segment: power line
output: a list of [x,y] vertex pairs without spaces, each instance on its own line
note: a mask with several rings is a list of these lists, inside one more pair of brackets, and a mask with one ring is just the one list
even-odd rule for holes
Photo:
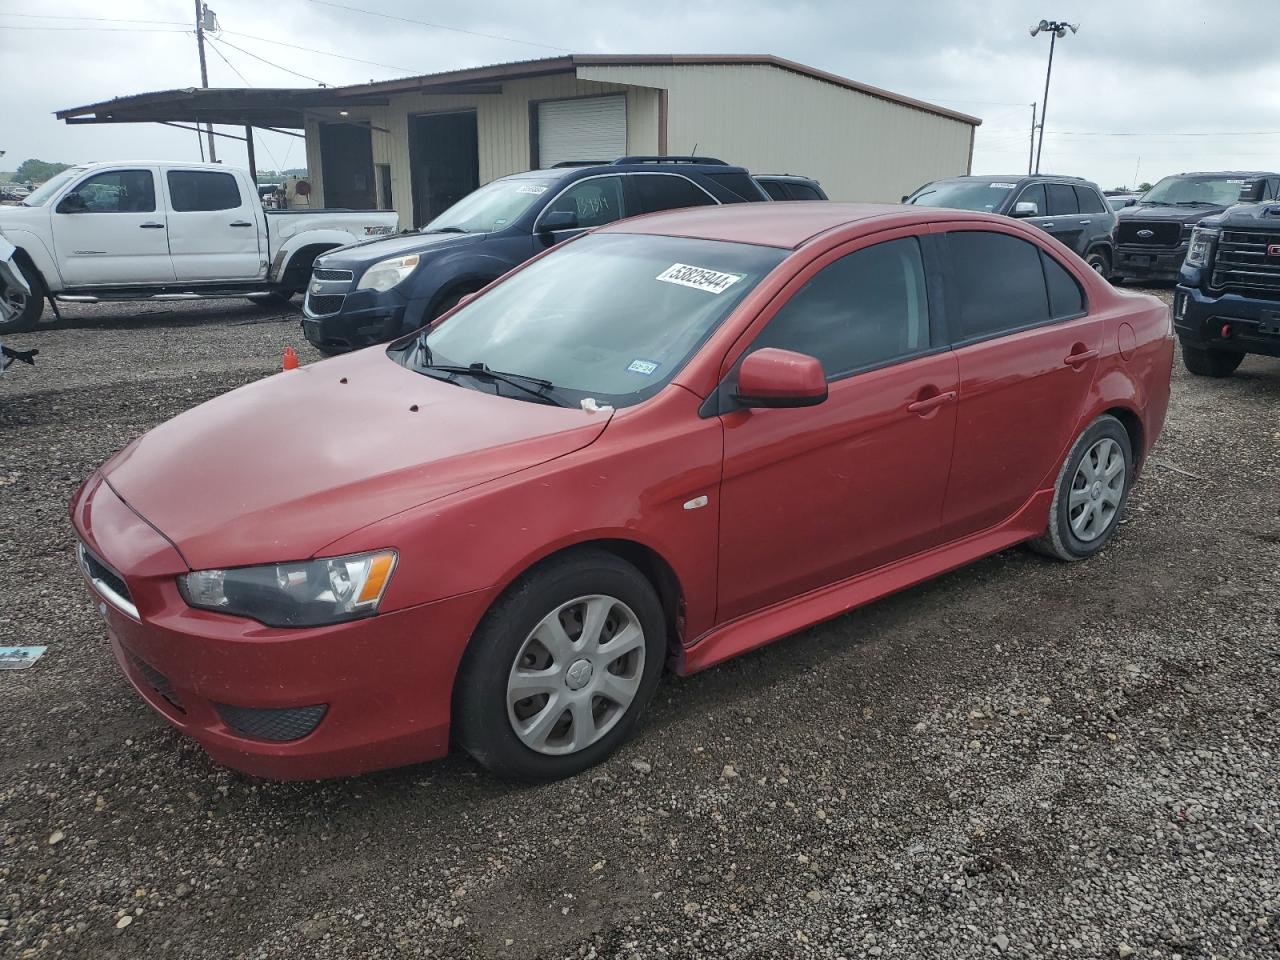
[[178,26],[186,26],[185,22],[175,21],[83,16],[13,13],[0,13],[0,16],[34,19],[63,20],[91,21],[100,22],[123,23],[159,24]]
[[[211,47],[213,51],[232,71],[248,88],[253,86],[225,56],[222,52],[215,47]],[[206,39],[213,40],[211,36]]]
[[318,79],[298,72],[257,55],[219,37],[207,36],[208,40],[225,45],[267,65],[318,84],[322,86],[330,86],[327,83]]
[[187,29],[169,29],[137,27],[100,27],[86,26],[82,27],[70,26],[16,26],[4,24],[0,24],[0,30],[47,31],[83,31],[110,32],[161,33],[184,33],[191,32]]
[[346,5],[328,0],[310,0],[310,2],[344,10],[427,27],[484,38],[503,41],[564,52],[572,52],[566,48],[541,43],[442,25],[437,23],[384,13]]
[[405,73],[414,72],[409,68],[365,60],[331,52],[264,38],[249,34],[224,29],[220,31],[219,35],[228,34],[288,48],[332,57],[366,65],[371,65]]

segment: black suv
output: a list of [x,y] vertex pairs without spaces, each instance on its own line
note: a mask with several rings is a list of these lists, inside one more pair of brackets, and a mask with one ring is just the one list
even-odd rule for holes
[[1247,353],[1280,357],[1280,203],[1268,203],[1266,195],[1275,191],[1271,184],[1255,178],[1241,194],[1242,203],[1201,221],[1192,231],[1174,299],[1174,327],[1180,341],[1185,366],[1193,374],[1223,378],[1233,373]]
[[828,198],[818,181],[808,177],[791,174],[760,174],[753,177],[773,200],[802,201],[826,201]]
[[1118,213],[1115,239],[1116,257],[1113,270],[1115,278],[1167,281],[1176,280],[1186,255],[1192,230],[1201,219],[1221,212],[1235,204],[1242,195],[1256,196],[1264,201],[1280,196],[1280,175],[1266,172],[1234,172],[1182,173],[1163,178],[1136,202]]
[[303,335],[323,353],[336,353],[384,341],[421,327],[488,283],[552,245],[592,228],[629,216],[675,208],[769,200],[747,170],[710,157],[628,156],[611,162],[571,161],[494,180],[457,202],[416,233],[366,241],[327,252],[315,260],[304,306]]
[[904,203],[988,212],[1022,219],[1044,230],[1085,259],[1091,268],[1105,277],[1110,277],[1112,261],[1112,231],[1116,216],[1095,184],[1080,178],[1037,174],[1004,176],[966,176],[935,181],[902,198]]

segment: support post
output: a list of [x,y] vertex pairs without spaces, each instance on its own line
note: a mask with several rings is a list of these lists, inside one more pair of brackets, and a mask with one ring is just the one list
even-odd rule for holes
[[257,174],[255,154],[255,148],[253,136],[253,127],[250,125],[245,125],[245,137],[246,143],[249,174],[255,190],[257,189]]
[[[208,89],[207,67],[204,44],[204,5],[203,0],[195,0],[196,24],[196,33],[198,49],[202,88]],[[208,123],[206,127],[208,146],[209,161],[216,163],[217,159],[212,124]]]

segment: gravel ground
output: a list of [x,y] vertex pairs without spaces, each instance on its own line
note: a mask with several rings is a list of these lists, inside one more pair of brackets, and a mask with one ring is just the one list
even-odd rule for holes
[[1271,958],[1280,956],[1280,475],[1280,362],[1251,357],[1231,381],[1175,377],[1171,417],[1118,540],[1094,561],[1065,567],[1015,549],[687,680],[666,679],[638,737],[613,759],[578,780],[525,789],[494,782],[463,757],[339,783],[281,785],[220,770],[146,708],[117,673],[99,620],[74,569],[65,505],[76,484],[128,438],[192,405],[276,369],[286,343],[314,362],[292,315],[229,302],[172,307],[68,306],[65,321],[12,342],[42,349],[37,369],[15,368],[0,381],[0,630],[4,642],[50,645],[34,668],[0,675],[0,956],[124,958],[627,957],[874,957]]

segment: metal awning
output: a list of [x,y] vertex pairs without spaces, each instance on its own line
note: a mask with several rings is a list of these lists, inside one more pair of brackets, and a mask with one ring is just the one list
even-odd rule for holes
[[54,115],[69,124],[157,122],[162,123],[203,123],[270,128],[303,129],[307,110],[331,109],[353,105],[383,105],[388,102],[385,96],[354,96],[335,88],[186,88],[138,94],[58,111]]

